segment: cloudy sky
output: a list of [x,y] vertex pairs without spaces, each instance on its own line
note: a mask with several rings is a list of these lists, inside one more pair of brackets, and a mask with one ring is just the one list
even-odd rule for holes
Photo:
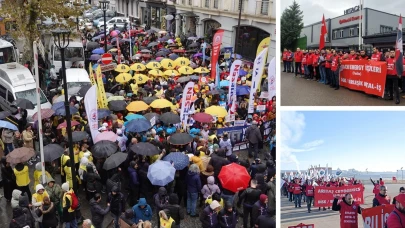
[[[361,2],[358,0],[318,0],[295,0],[300,5],[304,15],[304,25],[306,25],[321,21],[323,13],[325,16],[325,18],[331,18],[343,15],[344,10],[348,9],[355,6]],[[378,10],[398,15],[400,14],[405,15],[405,1],[397,0],[388,0],[384,1],[378,0],[364,0],[364,7],[372,8]],[[285,9],[292,4],[293,0],[280,0],[281,13]]]

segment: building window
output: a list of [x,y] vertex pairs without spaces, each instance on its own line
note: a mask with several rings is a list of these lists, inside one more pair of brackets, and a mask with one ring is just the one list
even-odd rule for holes
[[349,34],[350,38],[352,36],[354,36],[354,28],[350,28],[349,30]]
[[269,14],[268,9],[269,11],[269,0],[263,0],[261,3],[261,11],[260,11],[262,15],[267,15]]
[[333,31],[333,39],[336,39],[337,37],[337,31]]
[[393,31],[393,27],[381,25],[380,28],[380,33],[389,33]]
[[182,0],[182,4],[185,5],[185,0]]
[[357,29],[357,35],[360,35],[360,31],[358,26]]
[[342,30],[340,30],[340,36],[338,37],[343,38],[344,31]]
[[205,7],[209,8],[210,0],[205,0]]
[[214,8],[217,9],[218,9],[218,3],[219,5],[218,0],[214,0]]
[[188,3],[191,7],[192,4],[192,0],[189,0]]

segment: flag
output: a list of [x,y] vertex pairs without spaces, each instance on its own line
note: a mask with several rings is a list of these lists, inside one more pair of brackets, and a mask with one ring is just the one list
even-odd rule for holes
[[250,95],[249,100],[248,113],[250,114],[254,112],[254,103],[255,95],[260,84],[261,76],[265,65],[267,53],[268,48],[264,48],[256,58],[254,62],[254,64],[252,76]]
[[398,77],[402,77],[401,76],[403,72],[403,49],[402,30],[402,16],[400,15],[399,19],[399,23],[397,31],[396,48],[396,69]]
[[98,93],[98,99],[100,99],[100,103],[99,101],[100,106],[98,107],[103,108],[108,108],[108,104],[106,95],[102,78],[101,68],[99,64],[96,71],[97,83],[99,95]]
[[220,89],[220,70],[218,62],[216,65],[216,75],[215,84],[215,88]]
[[275,60],[274,56],[270,62],[268,69],[268,100],[272,100],[273,97],[276,96],[276,58]]
[[327,31],[327,29],[324,16],[323,14],[321,29],[320,35],[319,50],[322,50],[325,46],[325,42]]
[[92,85],[96,85],[96,81],[95,80],[93,70],[91,62],[89,65],[89,77]]
[[229,82],[228,104],[232,104],[230,109],[229,110],[229,115],[230,119],[235,119],[236,107],[236,100],[235,102],[236,97],[236,93],[237,81],[239,77],[239,70],[241,69],[242,65],[242,61],[240,60],[235,60],[232,65],[230,69]]
[[194,82],[188,82],[185,87],[183,91],[182,101],[180,115],[181,122],[183,129],[186,129],[188,121],[188,117],[190,113],[191,103],[192,105],[192,99],[194,95]]
[[98,119],[97,98],[97,85],[93,85],[86,93],[84,100],[85,109],[88,117],[88,123],[93,141],[94,142],[96,137],[99,133],[98,128]]
[[218,29],[213,38],[212,46],[211,63],[211,79],[214,80],[215,80],[216,74],[216,64],[217,64],[220,52],[220,49],[224,32],[224,30],[220,29],[219,31]]
[[[260,54],[260,53],[264,48],[268,48],[268,51],[269,49],[270,41],[270,37],[266,37],[268,38],[264,38],[259,44],[258,49],[257,47],[257,52],[256,56]],[[262,80],[259,80],[259,83],[258,88],[260,92],[261,90],[261,84]],[[266,53],[265,58],[265,62],[267,62],[267,59],[268,53]],[[262,73],[259,75],[262,75],[262,78],[266,78],[265,77],[262,70]]]

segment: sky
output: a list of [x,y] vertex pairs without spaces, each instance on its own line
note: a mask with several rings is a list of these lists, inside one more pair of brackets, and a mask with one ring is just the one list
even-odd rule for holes
[[[336,1],[330,0],[296,0],[300,7],[303,12],[304,17],[303,19],[304,25],[307,25],[318,22],[322,20],[322,15],[325,14],[325,19],[329,18],[333,18],[344,14],[344,10],[348,9],[360,4],[360,0],[340,0]],[[405,1],[401,0],[388,0],[384,1],[378,0],[364,0],[363,6],[398,15],[400,14],[405,15]],[[293,0],[280,0],[281,13],[289,6],[293,4]]]
[[306,170],[312,165],[320,165],[323,167],[327,165],[335,170],[339,168],[342,170],[355,169],[359,171],[364,171],[381,172],[386,171],[395,172],[405,165],[404,159],[405,143],[405,112],[355,111],[327,111],[305,112],[281,111],[281,121],[279,145],[279,149],[281,157],[281,170]]

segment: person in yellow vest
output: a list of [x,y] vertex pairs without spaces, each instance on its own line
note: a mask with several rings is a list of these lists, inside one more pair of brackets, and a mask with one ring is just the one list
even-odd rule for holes
[[78,227],[77,224],[75,209],[74,211],[71,207],[72,202],[72,198],[71,194],[74,193],[73,188],[72,190],[69,186],[69,183],[65,182],[67,183],[63,183],[61,187],[63,192],[62,201],[62,205],[63,211],[62,220],[65,224],[65,226],[70,228],[70,227],[74,228]]
[[136,95],[138,94],[138,85],[134,80],[130,85],[131,89],[133,94]]
[[88,148],[86,143],[84,143],[80,146],[80,150],[78,156],[79,161],[81,161],[81,160],[86,152],[90,152],[86,149]]
[[69,153],[67,147],[66,149],[66,144],[65,147],[64,153],[61,157],[60,167],[61,169],[61,179],[64,184],[66,181],[66,176],[64,170],[65,165],[68,163],[69,163],[70,158],[68,154]]
[[167,209],[165,209],[160,211],[159,212],[160,228],[171,228],[173,224],[175,227],[175,223],[174,219],[170,216],[170,211]]
[[16,183],[18,191],[19,190],[23,193],[27,193],[28,198],[31,199],[31,195],[32,196],[29,188],[30,180],[29,174],[29,170],[28,166],[21,163],[18,163],[13,170],[14,174],[16,178]]
[[35,207],[40,207],[42,205],[44,197],[46,196],[49,197],[48,193],[47,192],[43,186],[42,184],[37,184],[35,188],[37,192],[32,195],[32,205]]
[[[36,186],[41,183],[42,183],[42,180],[39,178],[42,178],[42,169],[41,164],[39,161],[35,166],[35,170],[33,175],[34,179],[34,190],[36,190]],[[47,178],[51,177],[50,173],[47,171],[45,171],[46,178]]]
[[80,149],[79,144],[77,143],[75,143],[73,149],[74,155],[74,159],[75,167],[76,171],[78,171],[80,163],[79,155]]
[[73,180],[71,168],[71,162],[67,162],[64,167],[64,172],[67,184],[68,183],[69,183],[69,187],[72,188],[73,188]]

